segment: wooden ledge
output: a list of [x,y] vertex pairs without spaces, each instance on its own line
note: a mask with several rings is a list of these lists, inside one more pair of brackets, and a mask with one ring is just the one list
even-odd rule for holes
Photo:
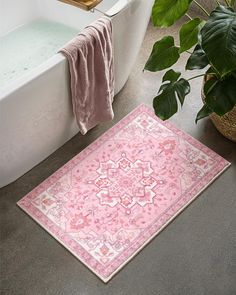
[[90,10],[99,4],[102,0],[59,0],[60,2],[64,2],[64,3],[72,5],[77,7],[88,11]]

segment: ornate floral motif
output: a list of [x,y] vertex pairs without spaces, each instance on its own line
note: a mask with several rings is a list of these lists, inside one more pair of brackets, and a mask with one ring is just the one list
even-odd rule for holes
[[71,218],[69,222],[71,232],[72,231],[76,231],[76,232],[88,226],[89,224],[89,220],[87,215],[83,215],[81,212],[80,214],[76,214]]
[[166,139],[168,140],[164,140],[164,141],[159,143],[159,146],[163,152],[164,152],[166,156],[169,155],[173,154],[174,150],[176,146],[176,141],[172,139]]
[[218,175],[227,167],[229,163],[204,146],[169,123],[159,121],[149,109],[142,105],[82,152],[55,173],[21,200],[17,203],[77,257],[98,275],[103,281],[108,281],[120,267],[136,253],[174,217],[190,202]]
[[157,185],[156,180],[152,176],[153,171],[150,162],[145,162],[139,159],[134,162],[128,159],[125,152],[123,152],[120,159],[117,161],[108,160],[107,162],[101,162],[97,172],[99,176],[94,182],[96,186],[100,189],[97,195],[100,201],[100,205],[106,205],[113,207],[119,204],[125,208],[127,215],[131,213],[130,209],[137,204],[143,207],[147,204],[151,204],[156,193],[152,189]]

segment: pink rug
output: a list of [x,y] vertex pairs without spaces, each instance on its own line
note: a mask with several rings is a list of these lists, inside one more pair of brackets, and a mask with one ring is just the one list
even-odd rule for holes
[[152,110],[145,105],[141,105],[131,113],[99,138],[22,199],[18,202],[19,206],[99,277],[106,283],[116,273],[191,202],[218,176],[231,164],[202,144],[168,122],[162,122],[154,115]]

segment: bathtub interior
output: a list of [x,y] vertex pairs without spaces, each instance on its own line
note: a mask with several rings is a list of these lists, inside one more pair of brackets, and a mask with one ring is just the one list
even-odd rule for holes
[[[42,18],[47,19],[64,24],[68,26],[79,30],[90,23],[97,18],[96,13],[87,12],[79,9],[75,7],[61,2],[56,0],[0,0],[0,37],[1,37],[15,29],[20,26],[28,23],[36,19]],[[104,0],[96,7],[103,11],[107,11],[113,7],[119,0]],[[125,2],[129,2],[128,0]]]
[[[33,69],[42,64],[56,53],[61,47],[75,36],[81,29],[93,21],[98,17],[97,13],[83,11],[75,7],[60,2],[55,0],[21,0],[15,1],[1,0],[0,15],[0,54],[1,58],[0,65],[0,89],[8,86],[18,78],[29,74]],[[108,11],[118,0],[107,1],[101,1],[97,8],[103,11]]]
[[33,69],[42,64],[54,55],[60,48],[62,46],[77,34],[77,29],[71,28],[62,24],[42,19],[38,19],[27,24],[19,27],[1,38],[2,45],[0,47],[0,54],[1,58],[0,65],[0,83],[1,87],[5,87],[18,78],[30,73]]

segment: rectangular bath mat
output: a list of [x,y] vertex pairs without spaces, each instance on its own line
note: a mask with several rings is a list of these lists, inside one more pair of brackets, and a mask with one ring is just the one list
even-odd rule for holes
[[151,109],[145,105],[141,105],[131,113],[57,171],[17,203],[19,206],[99,277],[106,283],[117,272],[190,203],[218,176],[231,164],[196,140],[175,127],[170,122],[163,122],[156,117]]

